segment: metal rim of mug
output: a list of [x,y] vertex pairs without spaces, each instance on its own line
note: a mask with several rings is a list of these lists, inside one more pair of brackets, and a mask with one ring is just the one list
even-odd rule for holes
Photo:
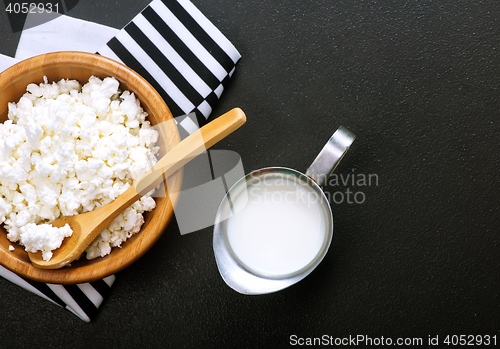
[[[333,236],[333,215],[328,201],[321,187],[310,177],[294,169],[283,167],[268,167],[251,172],[236,182],[229,190],[219,206],[215,220],[213,244],[216,260],[221,275],[227,284],[238,292],[246,294],[258,294],[275,292],[298,282],[311,273],[320,263],[324,258],[331,244]],[[286,176],[316,195],[322,210],[325,222],[325,237],[319,252],[307,265],[292,273],[281,275],[267,275],[253,270],[240,260],[234,252],[228,240],[226,228],[227,218],[227,212],[231,206],[231,198],[236,198],[244,190],[257,181],[270,176],[282,177]],[[241,282],[233,282],[235,273]],[[245,283],[251,283],[251,287],[245,287]]]

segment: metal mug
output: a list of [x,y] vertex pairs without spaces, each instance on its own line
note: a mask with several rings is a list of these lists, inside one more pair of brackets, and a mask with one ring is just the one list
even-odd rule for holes
[[[241,294],[264,294],[279,291],[300,281],[312,272],[323,259],[329,248],[333,235],[333,217],[329,202],[321,188],[357,137],[345,127],[340,127],[332,136],[304,174],[293,169],[281,167],[271,167],[257,170],[248,174],[233,185],[222,201],[217,212],[214,228],[213,246],[217,265],[222,278],[232,288]],[[289,227],[275,230],[271,224],[281,224]],[[258,229],[264,225],[269,229]],[[276,223],[279,215],[281,220]]]

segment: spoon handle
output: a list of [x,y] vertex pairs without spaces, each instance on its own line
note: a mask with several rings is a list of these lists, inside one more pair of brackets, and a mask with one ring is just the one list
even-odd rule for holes
[[45,269],[56,269],[68,264],[80,255],[105,227],[125,209],[142,196],[157,186],[163,179],[168,177],[198,155],[237,129],[246,122],[246,117],[241,109],[235,108],[199,129],[167,152],[147,174],[137,181],[129,188],[112,202],[97,209],[77,216],[64,217],[55,221],[52,225],[60,227],[67,223],[72,227],[73,233],[72,237],[64,241],[63,245],[56,251],[50,261],[43,260],[41,252],[35,253],[29,252],[29,258],[35,266]]
[[[89,245],[98,235],[101,231],[105,228],[125,209],[144,195],[161,183],[164,178],[166,179],[172,174],[198,155],[234,131],[246,122],[246,117],[243,111],[239,108],[235,108],[215,119],[187,137],[164,155],[149,172],[138,180],[129,188],[110,203],[90,212],[82,214],[78,216],[81,224],[85,225],[88,231],[92,231],[92,233],[81,237],[81,245]],[[62,221],[61,226],[64,225]]]
[[243,111],[239,108],[235,108],[226,113],[207,124],[196,131],[183,140],[158,161],[148,173],[134,183],[134,188],[136,193],[142,196],[157,186],[162,180],[167,178],[181,168],[187,163],[200,154],[236,130],[246,122],[246,117]]

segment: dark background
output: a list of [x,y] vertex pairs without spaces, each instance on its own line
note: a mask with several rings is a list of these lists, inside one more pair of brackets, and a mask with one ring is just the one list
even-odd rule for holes
[[[273,1],[193,0],[194,4],[230,39],[242,55],[232,80],[213,116],[218,115],[238,105],[247,113],[248,123],[216,147],[240,153],[246,173],[265,166],[285,166],[304,171],[337,127],[343,124],[359,137],[336,171],[340,174],[376,174],[379,182],[364,186],[327,185],[326,193],[364,192],[363,204],[331,203],[335,218],[335,234],[332,246],[322,264],[302,282],[280,292],[261,296],[243,296],[228,288],[219,275],[212,251],[212,228],[181,236],[174,220],[156,245],[134,265],[119,273],[110,297],[101,307],[98,317],[88,325],[64,310],[8,282],[0,279],[0,347],[56,346],[75,347],[250,347],[286,347],[292,334],[302,337],[365,335],[375,338],[421,337],[455,335],[495,335],[500,342],[499,207],[500,56],[500,1],[496,1],[312,0]],[[69,15],[120,29],[150,2],[146,0],[80,0]],[[20,33],[13,34],[4,12],[0,16],[0,53],[14,55]]]

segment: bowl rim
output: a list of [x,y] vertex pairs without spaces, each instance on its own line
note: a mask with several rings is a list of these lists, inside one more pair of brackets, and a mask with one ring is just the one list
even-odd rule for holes
[[[111,254],[91,260],[77,261],[83,265],[76,267],[66,267],[54,270],[40,269],[31,264],[23,247],[15,253],[0,248],[0,264],[18,275],[36,281],[57,284],[77,284],[95,281],[117,273],[135,262],[151,248],[163,233],[167,225],[171,221],[182,185],[183,169],[181,169],[167,179],[169,195],[164,198],[156,199],[157,205],[139,231],[121,245],[134,243],[138,246],[129,246],[127,251],[123,252],[122,248],[114,248]],[[104,70],[117,79],[124,90],[131,86],[137,86],[133,90],[144,109],[152,109],[157,110],[156,117],[161,116],[159,122],[173,119],[171,112],[163,99],[150,83],[132,69],[109,58],[96,54],[72,51],[62,51],[35,56],[17,63],[0,73],[0,92],[14,81],[35,68],[48,68],[63,65],[73,66],[78,65],[83,65],[88,69]],[[180,142],[180,136],[175,123],[170,123],[169,136],[171,143],[167,151]],[[26,254],[25,258],[20,259],[19,254]],[[153,119],[149,119],[152,125],[156,124]],[[158,214],[163,219],[154,219]],[[144,232],[149,228],[153,233]],[[162,202],[161,211],[158,202]]]

